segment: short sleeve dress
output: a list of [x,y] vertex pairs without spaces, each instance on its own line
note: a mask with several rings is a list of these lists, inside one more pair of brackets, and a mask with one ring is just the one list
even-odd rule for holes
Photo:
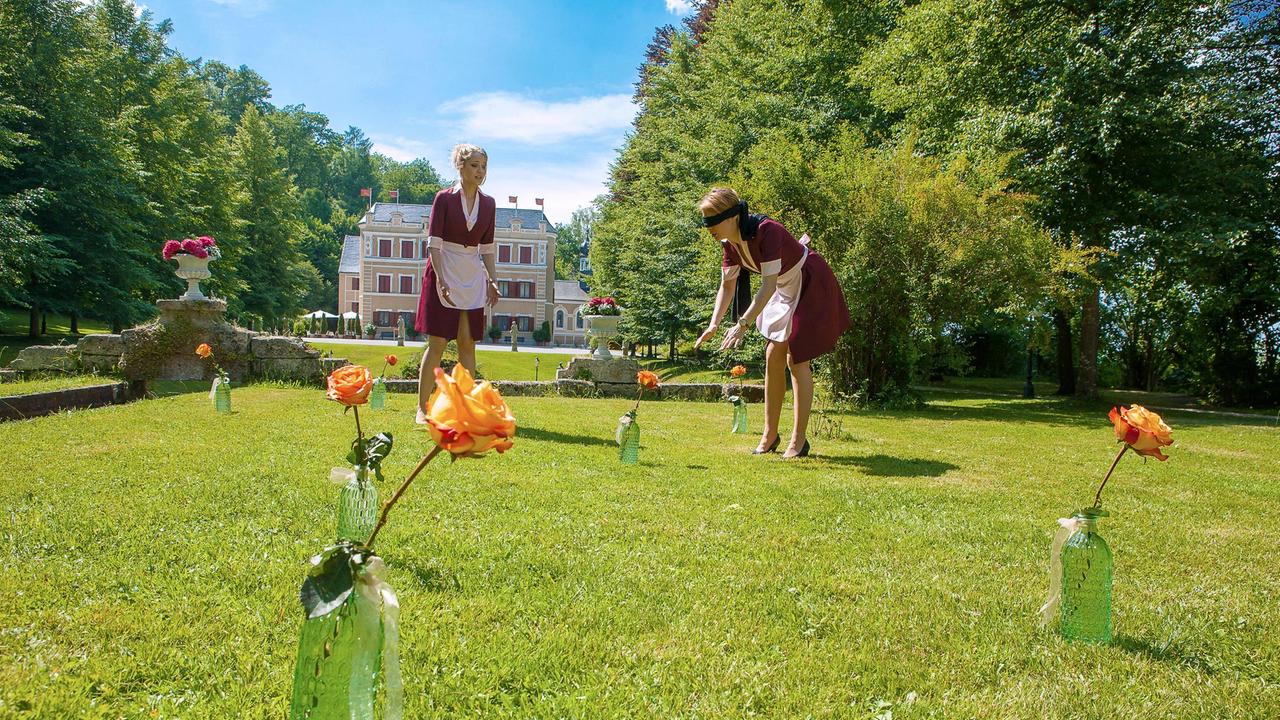
[[723,241],[722,273],[726,277],[736,277],[742,268],[765,276],[778,275],[777,288],[756,320],[757,329],[769,340],[788,343],[792,363],[805,362],[831,351],[852,322],[844,297],[836,277],[821,255],[796,239],[777,221],[765,217],[760,223],[754,237],[740,244]]
[[[437,192],[432,204],[428,224],[429,246],[440,250],[442,268],[435,268],[430,257],[426,264],[415,327],[420,333],[456,340],[461,310],[467,310],[469,327],[472,339],[479,340],[483,337],[488,278],[481,256],[495,253],[494,236],[496,204],[493,198],[477,190],[477,200],[473,207],[467,209],[461,187],[456,186]],[[438,277],[443,277],[448,287],[453,304],[447,303],[438,291]]]

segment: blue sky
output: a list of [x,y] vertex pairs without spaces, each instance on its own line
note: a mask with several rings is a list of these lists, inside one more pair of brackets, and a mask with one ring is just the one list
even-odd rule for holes
[[659,24],[676,23],[689,11],[686,0],[494,0],[401,2],[338,0],[145,0],[140,4],[157,19],[172,19],[171,45],[185,55],[252,67],[269,81],[275,105],[300,104],[328,116],[336,131],[354,125],[366,131],[378,151],[403,161],[423,156],[449,178],[448,152],[457,141],[482,144],[490,153],[490,174],[484,190],[505,206],[509,195],[518,195],[520,207],[533,207],[534,197],[545,197],[547,215],[558,223],[603,191],[609,166],[635,114],[630,95],[645,48]]

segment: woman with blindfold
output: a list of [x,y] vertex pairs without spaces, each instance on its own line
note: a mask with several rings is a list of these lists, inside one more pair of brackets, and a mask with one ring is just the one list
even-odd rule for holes
[[[811,448],[806,436],[814,389],[809,361],[833,349],[841,334],[850,326],[850,315],[835,275],[822,257],[807,247],[807,235],[797,241],[781,224],[765,216],[749,214],[747,206],[731,188],[713,188],[699,203],[704,225],[723,246],[722,278],[710,324],[695,342],[695,348],[713,337],[736,294],[738,298],[736,324],[726,331],[721,350],[741,346],[752,323],[766,337],[765,428],[755,454],[775,452],[780,442],[779,423],[786,386],[786,368],[790,367],[794,396],[794,427],[783,458],[807,456]],[[745,302],[742,268],[762,276],[761,286],[744,311],[740,308]]]

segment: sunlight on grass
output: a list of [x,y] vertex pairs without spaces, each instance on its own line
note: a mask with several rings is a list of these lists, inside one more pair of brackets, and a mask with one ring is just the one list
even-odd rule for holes
[[[1106,536],[1116,555],[1115,620],[1119,641],[1110,647],[1069,646],[1034,623],[1045,590],[1048,547],[1055,520],[1088,501],[1115,448],[1105,416],[1061,401],[946,397],[921,411],[844,414],[839,439],[813,438],[817,458],[792,462],[749,455],[755,436],[729,435],[730,409],[724,404],[642,402],[641,465],[619,466],[612,428],[629,401],[510,398],[520,426],[515,448],[506,455],[431,467],[406,496],[379,542],[400,600],[407,717],[833,717],[1053,717],[1229,717],[1280,716],[1276,538],[1280,530],[1278,429],[1201,417],[1178,420],[1168,463],[1126,459],[1108,488]],[[236,388],[231,416],[215,416],[204,392],[0,425],[9,464],[3,486],[5,571],[0,582],[0,712],[35,717],[280,717],[286,709],[301,613],[296,594],[308,559],[332,538],[337,487],[326,479],[351,442],[352,421],[318,391],[270,384]],[[366,428],[393,432],[397,445],[385,467],[391,484],[404,476],[429,445],[412,423],[413,397],[391,394],[387,412],[361,412]],[[760,406],[752,405],[752,430],[760,428]]]

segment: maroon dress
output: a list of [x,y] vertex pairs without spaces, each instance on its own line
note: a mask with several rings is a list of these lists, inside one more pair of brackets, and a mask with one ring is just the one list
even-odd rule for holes
[[[475,260],[464,254],[459,255],[455,251],[474,248],[470,253],[493,254],[494,232],[496,213],[496,204],[493,198],[477,190],[478,209],[474,224],[468,229],[461,188],[456,186],[439,191],[434,198],[429,218],[428,235],[432,248],[442,241],[460,246],[441,251],[442,261],[448,263],[454,256],[470,262]],[[425,269],[415,326],[419,332],[452,340],[458,337],[460,309],[446,306],[441,300],[437,288],[437,272],[429,256]],[[485,318],[484,303],[480,301],[467,308],[471,338],[477,342],[483,338]],[[451,288],[451,299],[455,294]]]
[[734,243],[724,242],[722,268],[728,272],[738,272],[741,267],[765,275],[778,274],[777,290],[757,319],[757,328],[770,340],[787,342],[792,363],[806,362],[832,350],[851,322],[844,295],[832,270],[821,256],[798,241],[779,222],[766,218],[761,221],[755,237],[745,243],[750,256],[745,263]]

